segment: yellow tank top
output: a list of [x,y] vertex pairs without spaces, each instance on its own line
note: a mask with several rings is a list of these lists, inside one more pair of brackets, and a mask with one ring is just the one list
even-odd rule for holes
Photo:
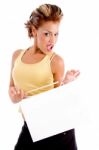
[[[54,88],[53,82],[54,82],[53,76],[51,68],[51,57],[52,57],[54,53],[50,53],[50,54],[45,56],[41,61],[33,64],[29,64],[22,62],[22,57],[25,52],[25,50],[23,50],[19,56],[17,58],[14,65],[12,72],[12,76],[15,86],[19,88],[20,89],[21,89],[28,93],[29,97],[30,95],[34,95],[51,89]],[[40,88],[43,86],[45,86],[45,88]],[[46,85],[51,85],[47,87],[46,86]],[[38,90],[35,89],[39,88],[38,89]]]

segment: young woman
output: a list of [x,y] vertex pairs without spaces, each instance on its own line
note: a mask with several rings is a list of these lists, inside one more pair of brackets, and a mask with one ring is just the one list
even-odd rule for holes
[[[28,96],[38,94],[42,92],[46,91],[70,82],[77,78],[79,74],[79,70],[73,70],[67,71],[67,72],[64,76],[64,68],[65,68],[63,59],[56,53],[52,51],[57,41],[58,36],[59,32],[59,26],[63,15],[62,11],[58,6],[49,4],[43,4],[31,13],[29,20],[25,24],[28,31],[28,33],[29,37],[34,39],[33,41],[33,45],[28,48],[24,50],[20,50],[20,49],[15,51],[12,57],[12,63],[11,76],[9,90],[9,94],[11,98],[12,102],[16,103],[21,101],[21,100],[26,98]],[[77,148],[75,138],[75,130],[73,129],[70,130],[65,132],[45,139],[37,142],[33,142],[26,123],[24,119],[24,124],[17,143],[15,147],[15,150],[25,150],[42,149],[44,150],[51,149],[58,150],[56,149],[65,150],[77,150]],[[49,86],[41,89],[38,87],[46,86],[46,85],[51,85]],[[32,91],[33,89],[37,89],[38,88],[40,89]]]

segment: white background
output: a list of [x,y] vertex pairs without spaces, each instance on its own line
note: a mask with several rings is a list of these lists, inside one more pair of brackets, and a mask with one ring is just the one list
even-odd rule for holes
[[54,49],[64,58],[66,65],[66,70],[71,68],[80,69],[81,74],[80,79],[80,93],[83,99],[83,103],[85,107],[86,117],[85,115],[86,121],[79,125],[76,130],[76,134],[79,150],[99,150],[99,146],[98,142],[99,136],[99,115],[98,117],[99,112],[98,107],[99,103],[98,102],[99,98],[98,94],[99,84],[99,66],[98,68],[99,61],[98,57],[99,43],[99,7],[98,0],[85,0],[81,1],[77,0],[61,1],[57,2],[57,0],[35,0],[37,1],[31,0],[18,0],[16,1],[10,0],[8,1],[4,0],[0,2],[0,53],[1,51],[0,60],[0,107],[0,149],[5,150],[12,150],[16,142],[22,126],[23,122],[21,117],[18,111],[18,104],[14,105],[10,100],[8,94],[8,88],[10,72],[11,62],[12,53],[17,49],[21,48],[23,49],[28,47],[33,42],[28,39],[26,28],[24,28],[24,24],[28,19],[32,10],[36,8],[39,4],[46,3],[53,3],[58,5],[63,9],[64,17],[60,29],[60,33],[57,45]]

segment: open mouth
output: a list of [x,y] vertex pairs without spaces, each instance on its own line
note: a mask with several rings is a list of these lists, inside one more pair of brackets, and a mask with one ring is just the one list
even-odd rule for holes
[[47,50],[50,51],[53,49],[53,45],[47,45]]

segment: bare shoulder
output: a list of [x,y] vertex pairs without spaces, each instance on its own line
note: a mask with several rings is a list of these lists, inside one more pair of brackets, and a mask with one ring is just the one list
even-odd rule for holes
[[19,49],[15,51],[14,52],[12,55],[12,61],[14,62],[16,59],[20,54],[23,50],[21,49]]
[[53,65],[54,64],[57,64],[59,66],[60,65],[64,65],[64,60],[60,55],[56,54],[55,55],[52,60]]
[[54,73],[63,69],[64,70],[65,65],[64,64],[64,60],[60,55],[56,54],[55,55],[52,60],[51,65],[53,73]]

